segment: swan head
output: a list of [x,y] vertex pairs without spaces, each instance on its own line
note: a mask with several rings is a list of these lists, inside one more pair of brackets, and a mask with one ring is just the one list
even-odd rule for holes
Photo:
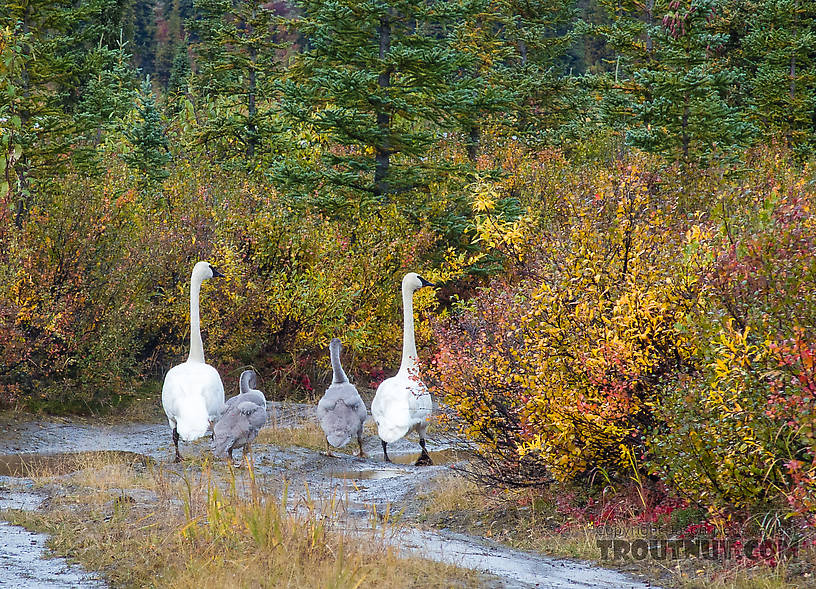
[[219,277],[224,277],[223,273],[206,261],[200,261],[194,265],[192,273],[192,278],[197,278],[203,281],[209,279]]
[[340,339],[335,337],[330,342],[329,347],[330,351],[334,352],[336,350],[338,354],[342,349],[342,344]]
[[436,285],[426,280],[413,271],[405,275],[402,281],[402,286],[403,292],[413,292],[425,286],[435,287]]

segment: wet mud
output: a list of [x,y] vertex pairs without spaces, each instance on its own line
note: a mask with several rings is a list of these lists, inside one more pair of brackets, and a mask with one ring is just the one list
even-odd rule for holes
[[[47,536],[29,531],[23,528],[0,521],[0,587],[7,589],[27,589],[38,588],[49,589],[102,588],[106,585],[90,573],[77,566],[69,564],[64,558],[47,558],[48,554],[46,547]],[[7,491],[0,478],[0,510],[9,509],[34,510],[40,505],[41,498],[32,493]]]
[[[557,559],[509,549],[473,536],[413,528],[410,522],[422,507],[421,494],[431,487],[434,479],[467,461],[470,454],[457,438],[437,433],[428,437],[428,449],[434,462],[434,466],[413,466],[419,455],[419,444],[415,436],[389,444],[388,451],[392,464],[384,461],[380,441],[375,435],[364,438],[365,458],[339,453],[333,458],[318,451],[300,447],[280,447],[270,444],[254,444],[252,454],[255,477],[264,492],[277,496],[287,488],[290,505],[296,505],[305,492],[318,503],[335,506],[331,516],[337,518],[337,525],[356,533],[371,533],[373,522],[388,521],[393,530],[384,536],[398,549],[430,559],[485,572],[485,587],[521,588],[536,587],[616,588],[630,589],[650,587],[621,573],[583,563]],[[173,448],[167,423],[158,421],[154,423],[107,424],[87,422],[78,423],[50,421],[9,424],[6,435],[0,434],[0,481],[10,476],[21,480],[42,468],[59,475],[81,467],[97,453],[114,452],[118,457],[139,467],[158,464],[162,468],[181,471],[209,459],[209,436],[191,444],[183,444],[182,453],[194,459],[188,463],[172,464]],[[314,418],[314,407],[300,404],[270,403],[269,427],[295,427]],[[31,535],[30,546],[21,541],[8,550],[20,553],[24,561],[42,560],[41,536]],[[41,587],[74,586],[55,584],[44,572]],[[215,461],[215,471],[227,475],[230,466]],[[88,574],[72,566],[75,574]]]

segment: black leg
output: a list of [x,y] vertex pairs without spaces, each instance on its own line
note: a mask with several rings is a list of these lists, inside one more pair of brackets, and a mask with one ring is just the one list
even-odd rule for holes
[[381,440],[384,456],[385,461],[387,462],[391,462],[387,454],[387,444],[386,442]]
[[175,448],[175,463],[181,462],[182,458],[179,452],[179,435],[175,426],[172,431],[172,437]]
[[432,460],[426,449],[425,440],[423,437],[420,437],[421,453],[420,457],[416,461],[415,465],[420,466],[433,464]]

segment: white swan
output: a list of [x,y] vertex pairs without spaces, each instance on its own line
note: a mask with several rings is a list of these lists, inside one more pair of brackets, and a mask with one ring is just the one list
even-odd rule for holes
[[175,448],[175,461],[179,462],[181,458],[178,446],[179,439],[189,442],[201,437],[212,427],[212,423],[219,415],[223,409],[224,401],[224,388],[217,369],[205,363],[200,327],[199,304],[200,289],[203,281],[223,274],[206,262],[200,261],[194,267],[191,275],[190,290],[190,351],[187,361],[171,368],[166,374],[162,391],[162,404],[172,431],[172,437]]
[[322,428],[326,436],[327,454],[332,457],[331,446],[340,448],[348,444],[352,437],[356,436],[359,446],[359,457],[365,457],[362,444],[363,425],[367,416],[366,407],[355,386],[349,382],[340,362],[341,341],[334,337],[330,343],[330,355],[333,372],[333,380],[318,404],[316,414]]
[[404,325],[402,359],[398,373],[393,377],[385,380],[379,385],[371,406],[371,411],[378,427],[378,433],[381,438],[385,461],[390,462],[387,452],[387,443],[393,442],[401,438],[413,429],[418,431],[422,452],[416,464],[433,464],[425,446],[425,432],[432,409],[432,400],[427,388],[418,376],[418,357],[415,343],[413,309],[413,293],[420,288],[434,285],[412,272],[405,275],[402,281],[402,293],[404,316]]
[[254,388],[257,382],[257,376],[254,370],[246,370],[241,374],[239,382],[239,394],[229,399],[225,405],[223,417],[214,425],[212,447],[214,454],[218,457],[228,457],[232,461],[232,451],[243,447],[244,457],[251,453],[251,444],[267,420],[266,400],[264,395],[261,391]]

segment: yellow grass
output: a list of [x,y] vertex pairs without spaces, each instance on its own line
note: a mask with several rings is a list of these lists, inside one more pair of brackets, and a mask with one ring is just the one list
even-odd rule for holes
[[263,493],[256,484],[252,470],[230,471],[223,478],[205,462],[183,468],[129,463],[114,455],[93,455],[74,473],[51,478],[40,472],[39,480],[53,496],[44,512],[5,512],[2,516],[18,524],[51,534],[50,546],[56,553],[73,557],[90,570],[101,572],[114,586],[133,587],[154,586],[178,589],[208,587],[333,587],[337,588],[378,587],[477,587],[477,573],[415,558],[400,558],[378,535],[351,536],[336,524],[331,509],[338,506],[329,500],[320,506],[305,498],[298,502],[299,510],[291,509],[284,500]]
[[270,444],[282,447],[287,447],[296,446],[321,451],[326,449],[326,441],[324,433],[317,423],[311,421],[307,421],[296,427],[279,427],[273,426],[263,428],[259,433],[256,439],[255,443],[262,444]]

